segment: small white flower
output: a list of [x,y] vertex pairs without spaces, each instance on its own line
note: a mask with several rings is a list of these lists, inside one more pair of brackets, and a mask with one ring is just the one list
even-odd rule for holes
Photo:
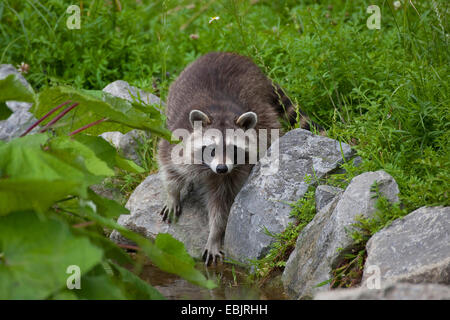
[[218,20],[221,18],[218,16],[214,16],[216,17],[211,17],[209,21],[209,23],[210,25],[213,21]]
[[395,9],[396,10],[400,8],[401,6],[401,2],[399,1],[394,1],[393,5]]
[[21,73],[25,73],[25,74],[29,72],[30,67],[29,65],[23,62],[19,65],[17,65],[17,70]]

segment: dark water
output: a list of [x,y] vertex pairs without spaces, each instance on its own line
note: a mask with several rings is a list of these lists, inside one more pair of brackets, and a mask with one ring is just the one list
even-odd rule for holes
[[191,299],[196,300],[200,299],[209,300],[220,300],[247,299],[274,300],[287,299],[283,292],[283,290],[279,276],[269,281],[264,287],[260,287],[254,284],[249,283],[245,271],[239,267],[226,264],[222,266],[205,268],[203,263],[198,263],[197,268],[209,279],[213,280],[218,284],[217,288],[210,290],[194,285],[179,277],[162,271],[149,263],[145,263],[139,277],[148,282],[157,289],[168,299]]

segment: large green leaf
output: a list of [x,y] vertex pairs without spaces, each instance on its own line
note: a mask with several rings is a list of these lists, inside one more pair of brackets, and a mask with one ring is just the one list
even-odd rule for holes
[[90,189],[88,192],[89,199],[95,203],[97,212],[103,216],[110,218],[117,218],[123,214],[129,214],[129,210],[122,206],[117,201],[105,198],[100,196]]
[[162,300],[166,298],[157,290],[141,279],[130,271],[116,264],[110,263],[112,268],[119,277],[119,278],[120,284],[124,289],[129,299],[140,299]]
[[92,275],[88,275],[84,276],[81,280],[81,289],[75,292],[79,299],[98,300],[122,300],[127,299],[120,287],[113,281],[112,277],[106,274]]
[[92,243],[97,246],[102,248],[104,253],[104,258],[113,260],[118,263],[126,265],[133,265],[134,261],[129,254],[125,250],[121,248],[114,242],[104,235],[103,228],[100,232],[97,230],[92,231],[87,227],[83,228],[73,228],[74,235],[81,235],[89,238]]
[[112,220],[104,217],[94,212],[91,207],[85,207],[84,212],[89,219],[97,222],[103,226],[108,228],[117,230],[125,237],[136,243],[146,254],[157,267],[164,271],[178,275],[187,280],[195,284],[211,289],[217,286],[213,281],[207,280],[201,272],[195,268],[195,262],[191,256],[187,253],[183,243],[175,239],[170,234],[159,234],[154,242],[147,239],[142,236],[131,231]]
[[68,100],[79,103],[79,105],[60,120],[57,124],[59,130],[66,133],[77,129],[87,124],[106,117],[108,120],[92,127],[85,131],[94,135],[98,135],[106,131],[118,131],[125,133],[133,128],[147,130],[158,136],[170,140],[171,133],[165,126],[165,116],[152,106],[144,106],[111,95],[102,91],[77,90],[70,87],[62,86],[45,89],[38,96],[38,102],[32,110],[35,116],[39,118],[46,114],[52,108]]
[[66,286],[67,280],[70,275],[66,273],[69,266],[74,265],[79,267],[82,275],[87,272],[102,260],[102,251],[90,243],[88,239],[73,235],[68,226],[55,219],[41,219],[33,212],[16,212],[0,218],[0,299],[44,299]]
[[[56,201],[60,200],[69,195],[75,195],[87,198],[88,186],[99,183],[104,179],[106,174],[112,175],[114,172],[95,158],[91,153],[87,160],[80,155],[76,155],[76,150],[83,150],[85,156],[89,153],[77,144],[71,149],[70,144],[66,144],[57,139],[53,145],[48,143],[49,137],[45,134],[36,134],[13,140],[6,144],[0,145],[0,204],[0,216],[16,210],[34,209],[43,212]],[[100,175],[95,175],[93,170],[100,169]]]
[[64,161],[81,170],[86,170],[92,174],[99,176],[114,176],[114,171],[106,162],[99,158],[93,150],[84,144],[68,137],[63,136],[54,138],[49,141],[49,152]]
[[104,161],[112,168],[117,167],[133,173],[143,173],[145,170],[133,162],[120,156],[116,150],[111,144],[101,137],[83,134],[78,134],[73,138],[85,146],[91,149],[96,155],[100,159]]

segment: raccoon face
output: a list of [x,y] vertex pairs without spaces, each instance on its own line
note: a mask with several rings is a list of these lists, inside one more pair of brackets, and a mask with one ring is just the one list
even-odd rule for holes
[[256,126],[257,120],[257,115],[253,112],[247,112],[238,117],[234,124],[235,128],[221,128],[221,130],[214,128],[214,123],[210,126],[211,122],[208,116],[204,113],[198,110],[193,110],[190,114],[190,121],[193,127],[196,121],[201,121],[202,127],[207,126],[201,137],[201,142],[197,144],[201,149],[197,148],[197,154],[201,153],[201,161],[202,165],[207,166],[216,174],[229,174],[235,167],[249,163],[248,148],[246,144],[245,131],[252,129]]
[[220,144],[211,144],[202,146],[202,164],[208,166],[214,173],[219,174],[226,174],[231,172],[236,166],[245,164],[248,157],[246,150],[238,147],[237,145],[229,144],[224,146]]

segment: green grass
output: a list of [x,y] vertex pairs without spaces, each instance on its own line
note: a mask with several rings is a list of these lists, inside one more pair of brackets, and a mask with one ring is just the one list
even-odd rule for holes
[[[7,0],[0,3],[0,63],[20,64],[23,60],[31,66],[26,78],[36,90],[61,83],[88,89],[101,89],[110,82],[119,79],[166,98],[169,85],[187,64],[209,51],[232,51],[250,56],[272,79],[283,87],[295,102],[317,122],[326,128],[329,136],[351,144],[363,160],[363,165],[330,182],[344,186],[354,176],[362,172],[383,169],[395,178],[400,188],[401,216],[421,206],[449,205],[448,190],[450,183],[450,135],[448,22],[448,1],[412,1],[414,7],[404,1],[401,9],[395,10],[391,1],[237,1],[151,1],[121,0],[120,12],[115,1],[83,1],[81,30],[67,30],[65,9],[74,1],[53,0],[45,1],[29,0],[25,1]],[[379,4],[382,14],[380,30],[369,30],[366,26],[368,4]],[[380,209],[379,221],[391,220],[390,210]],[[142,178],[128,180],[129,191]],[[220,16],[219,20],[208,23],[212,16]],[[152,159],[147,158],[147,163],[152,164]],[[194,33],[199,39],[191,39]]]

